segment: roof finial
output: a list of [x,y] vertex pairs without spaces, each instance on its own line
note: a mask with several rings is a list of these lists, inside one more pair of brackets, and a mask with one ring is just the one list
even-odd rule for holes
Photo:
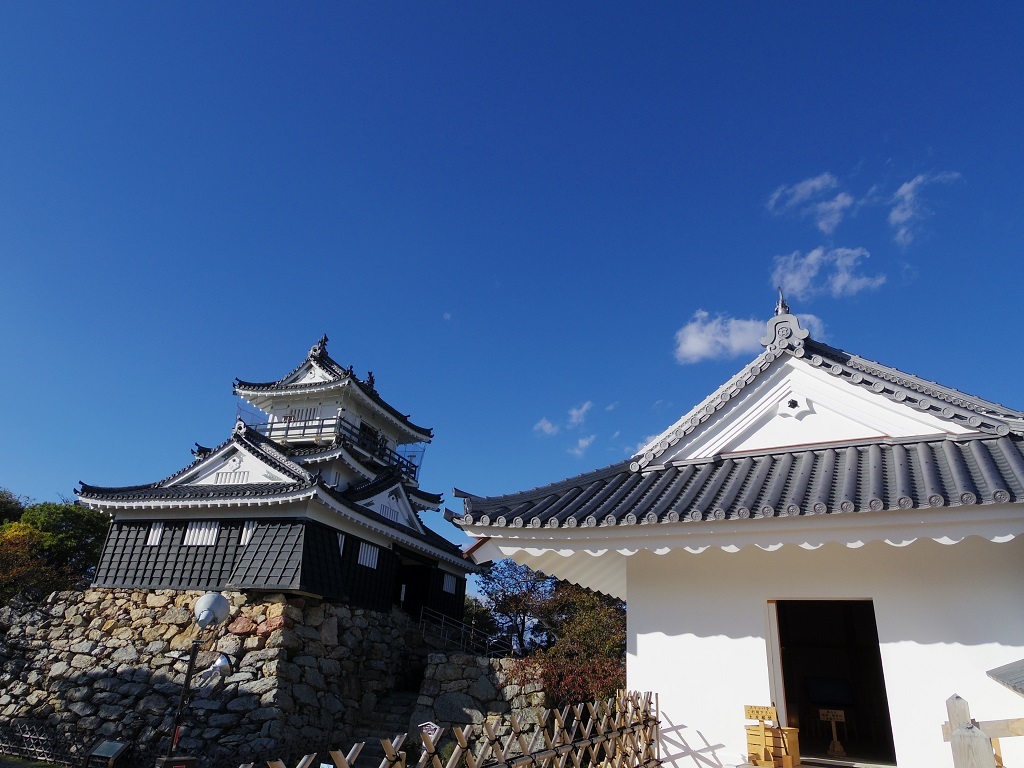
[[309,357],[319,356],[326,354],[326,345],[329,340],[325,333],[310,350],[309,353]]
[[779,316],[785,314],[790,314],[790,308],[784,297],[781,287],[778,287],[779,298],[775,308],[775,316]]

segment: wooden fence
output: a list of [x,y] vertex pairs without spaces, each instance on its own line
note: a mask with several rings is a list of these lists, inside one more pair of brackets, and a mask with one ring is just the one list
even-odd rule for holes
[[[508,730],[503,740],[497,733],[506,731],[485,720],[479,734],[474,734],[474,726],[442,728],[433,733],[421,732],[418,736],[422,743],[414,768],[579,768],[655,768],[660,765],[658,716],[655,701],[650,693],[621,692],[616,697],[557,710],[543,710],[535,727],[521,723],[513,716],[508,717]],[[393,739],[380,740],[385,756],[375,768],[407,768],[405,746],[408,734],[399,734]],[[346,755],[338,749],[327,753],[335,768],[354,768],[365,743],[356,743]],[[316,768],[320,764],[332,765],[322,757],[318,763],[316,753],[303,756],[295,768]],[[268,768],[288,768],[282,760],[267,761]],[[254,762],[239,768],[255,768]]]
[[945,702],[949,719],[942,727],[944,740],[951,743],[954,768],[1004,768],[998,739],[1017,736],[1024,736],[1024,718],[1009,719],[978,722],[971,717],[968,701],[955,694]]

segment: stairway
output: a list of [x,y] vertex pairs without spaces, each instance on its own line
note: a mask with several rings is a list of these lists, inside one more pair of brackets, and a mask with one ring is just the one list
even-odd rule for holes
[[[379,739],[393,740],[397,734],[409,732],[411,718],[415,710],[419,693],[408,691],[391,691],[378,701],[374,711],[368,715],[359,717],[353,730],[353,742],[367,742],[356,763],[359,768],[378,768],[385,755]],[[415,732],[406,739],[419,743]]]

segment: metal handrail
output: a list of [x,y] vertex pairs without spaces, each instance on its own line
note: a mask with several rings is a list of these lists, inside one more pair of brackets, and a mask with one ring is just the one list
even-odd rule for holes
[[473,652],[487,657],[510,655],[513,647],[501,636],[488,636],[471,625],[454,619],[428,607],[421,608],[420,627],[425,634],[429,631],[446,643],[457,646],[460,650]]
[[317,441],[327,437],[332,440],[339,437],[385,463],[397,468],[410,479],[416,480],[420,466],[412,459],[399,454],[387,445],[386,438],[362,430],[339,416],[330,418],[306,419],[290,421],[286,420],[248,424],[248,426],[275,442],[285,443],[297,441]]

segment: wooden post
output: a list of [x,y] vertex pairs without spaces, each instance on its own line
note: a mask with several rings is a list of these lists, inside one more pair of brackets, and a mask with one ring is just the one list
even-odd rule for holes
[[951,737],[951,743],[954,768],[997,768],[990,739],[978,728],[969,722],[953,730]]
[[968,702],[957,694],[955,694],[946,700],[946,706],[950,731],[951,733],[963,725],[972,721]]

